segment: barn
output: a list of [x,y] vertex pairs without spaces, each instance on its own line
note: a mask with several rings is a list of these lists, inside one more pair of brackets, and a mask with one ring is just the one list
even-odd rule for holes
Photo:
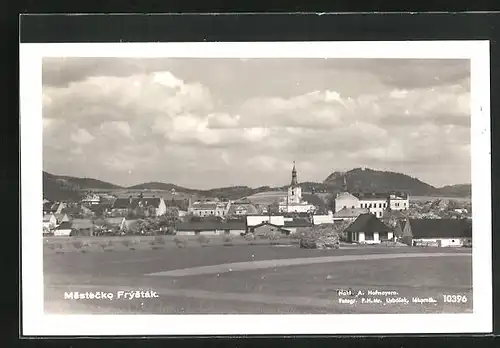
[[472,243],[472,226],[471,221],[458,219],[409,219],[404,226],[402,240],[405,244],[413,246],[425,246],[448,247],[461,247]]

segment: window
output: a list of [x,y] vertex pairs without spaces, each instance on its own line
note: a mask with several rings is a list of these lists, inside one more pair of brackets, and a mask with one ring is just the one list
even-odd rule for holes
[[356,207],[353,205],[352,208],[353,209]]
[[383,207],[382,206],[382,203],[379,203],[379,208]]
[[343,208],[347,208],[346,204],[345,206],[344,204]]
[[379,239],[382,240],[387,240],[388,238],[388,233],[386,232],[380,232],[379,235]]
[[365,232],[365,240],[369,240],[370,241],[374,240],[374,236],[373,232]]
[[369,207],[370,208],[372,208],[372,204],[370,202]]
[[229,235],[230,234],[230,230],[229,229],[225,229],[224,232],[225,235]]

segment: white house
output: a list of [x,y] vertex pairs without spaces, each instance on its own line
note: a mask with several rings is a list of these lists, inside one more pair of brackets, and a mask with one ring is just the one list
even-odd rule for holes
[[285,222],[285,220],[284,216],[264,215],[255,215],[251,216],[247,216],[246,218],[246,222],[248,227],[252,227],[262,223],[266,222],[279,226],[284,226]]
[[92,205],[99,204],[101,200],[101,197],[98,195],[93,193],[89,193],[81,200],[82,204],[88,205]]
[[388,198],[388,207],[392,210],[396,210],[398,211],[403,210],[407,210],[409,207],[409,195],[404,193],[399,193],[395,194],[390,194]]
[[70,236],[71,234],[72,228],[71,223],[66,221],[67,222],[62,222],[54,231],[54,236]]
[[197,202],[191,203],[188,209],[188,213],[196,216],[203,217],[212,216],[225,217],[227,213],[228,207],[231,204],[228,202],[222,202],[208,201],[202,202]]
[[393,240],[393,229],[381,222],[374,214],[366,213],[367,214],[362,214],[351,224],[343,231],[347,234],[348,241],[356,243],[378,244],[382,241]]
[[449,247],[460,247],[466,244],[472,243],[472,226],[471,221],[460,219],[408,219],[403,229],[403,234],[402,241],[407,244],[413,246],[426,246]]
[[47,214],[43,216],[43,229],[47,229],[50,230],[54,229],[57,225],[58,222],[56,216],[53,214]]
[[383,216],[384,212],[388,207],[388,195],[384,194],[370,193],[365,194],[361,193],[357,193],[356,195],[359,200],[359,208],[368,209],[370,213],[374,214],[377,218],[381,218]]

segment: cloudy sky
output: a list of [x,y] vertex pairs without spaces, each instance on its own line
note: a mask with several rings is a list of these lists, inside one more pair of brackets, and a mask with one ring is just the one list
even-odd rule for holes
[[402,172],[437,186],[470,182],[470,68],[467,60],[337,59],[198,59],[50,58],[43,61],[43,132],[44,170],[56,174],[95,178],[121,185],[129,185],[152,181],[168,182],[194,188],[209,188],[236,185],[260,186],[289,184],[292,161],[297,161],[299,181],[322,181],[332,172],[364,167]]

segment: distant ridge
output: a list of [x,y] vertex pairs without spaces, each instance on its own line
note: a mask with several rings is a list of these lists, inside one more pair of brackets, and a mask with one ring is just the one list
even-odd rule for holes
[[[350,192],[377,192],[384,193],[394,191],[403,191],[415,196],[471,197],[471,184],[450,185],[437,188],[418,179],[401,173],[386,171],[380,171],[367,168],[355,168],[345,172],[333,172],[322,182],[304,182],[300,184],[304,192],[312,192],[313,188],[317,192],[323,191],[334,193],[342,191],[344,187],[344,177]],[[251,188],[247,186],[236,186],[217,188],[206,190],[192,189],[179,186],[171,183],[153,182],[142,183],[128,187],[124,187],[92,178],[80,178],[68,176],[60,176],[43,172],[44,198],[51,200],[65,200],[78,199],[85,190],[110,190],[114,189],[151,190],[169,191],[173,189],[178,192],[203,197],[216,197],[224,199],[237,199],[268,191],[279,191],[286,190],[288,186],[275,187],[263,186],[256,188]]]

